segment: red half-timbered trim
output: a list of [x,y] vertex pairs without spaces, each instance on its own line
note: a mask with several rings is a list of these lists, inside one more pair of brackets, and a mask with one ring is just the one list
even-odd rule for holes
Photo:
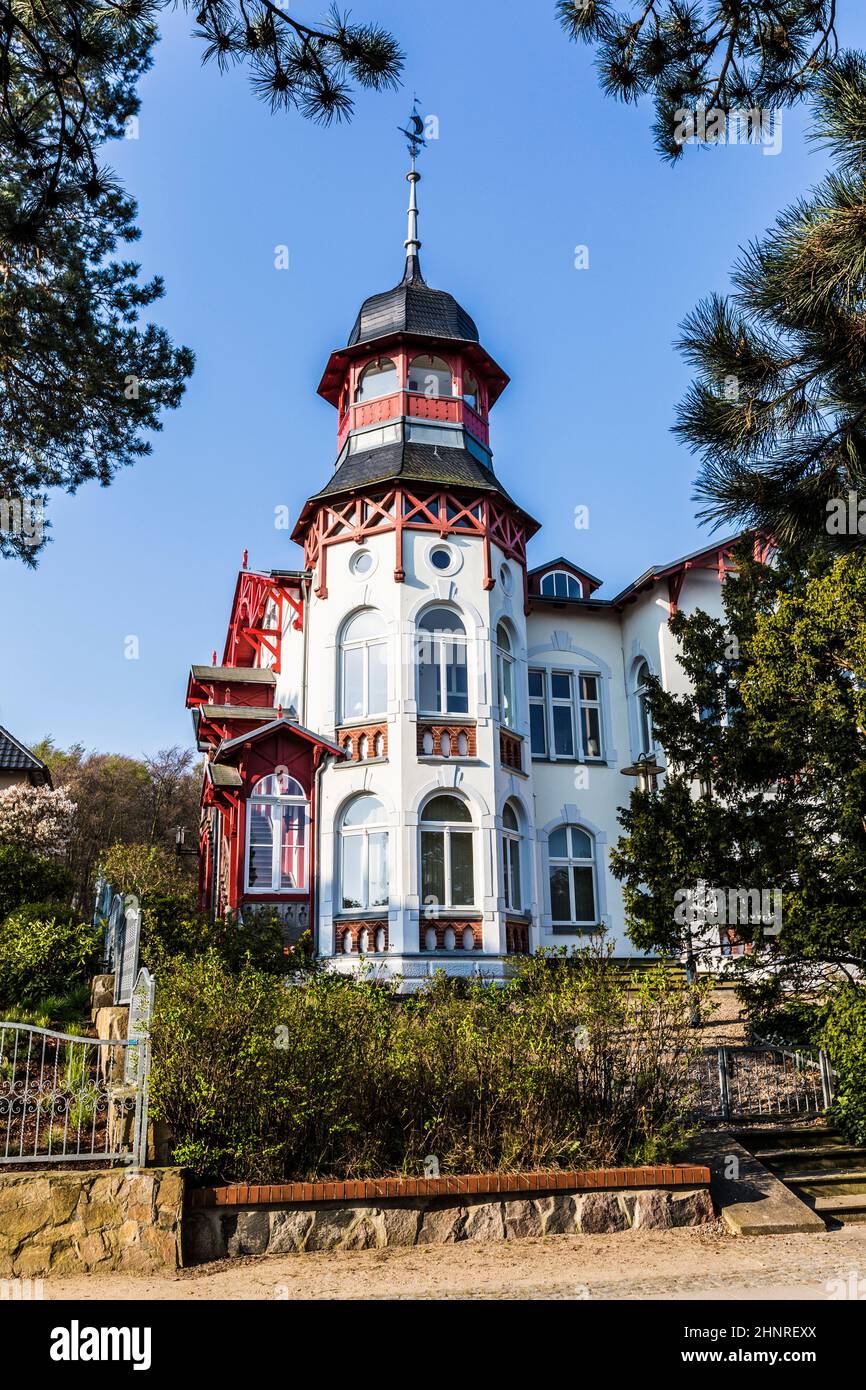
[[490,547],[492,542],[509,558],[517,561],[525,571],[527,541],[537,528],[536,524],[497,494],[469,494],[442,488],[427,491],[422,487],[399,486],[379,493],[359,494],[322,504],[311,517],[305,529],[305,569],[316,573],[315,592],[318,598],[327,598],[327,549],[332,545],[350,541],[358,544],[371,535],[393,532],[396,540],[394,578],[399,583],[405,579],[402,538],[405,529],[435,532],[442,540],[452,533],[477,535],[484,540],[484,587],[490,589],[495,582],[492,572]]
[[[239,573],[222,663],[228,666],[248,667],[261,663],[261,653],[266,652],[272,656],[271,669],[280,674],[282,635],[286,617],[286,608],[294,612],[293,626],[297,631],[303,628],[303,597],[299,591],[296,595],[286,584],[276,581],[269,575],[243,570]],[[276,627],[264,627],[264,617],[269,600],[276,607]]]

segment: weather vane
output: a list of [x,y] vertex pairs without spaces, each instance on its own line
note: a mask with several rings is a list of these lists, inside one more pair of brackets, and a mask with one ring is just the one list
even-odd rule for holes
[[407,137],[408,142],[408,149],[414,165],[420,151],[427,145],[424,136],[424,122],[418,111],[418,99],[416,94],[413,99],[413,109],[406,128],[398,127],[401,133]]

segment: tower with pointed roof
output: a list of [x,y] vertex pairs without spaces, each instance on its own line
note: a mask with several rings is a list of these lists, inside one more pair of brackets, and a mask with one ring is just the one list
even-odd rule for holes
[[489,417],[509,378],[483,345],[474,320],[452,294],[429,286],[421,270],[416,165],[423,125],[415,113],[410,131],[409,207],[403,275],[395,287],[364,299],[345,345],[331,352],[318,392],[337,409],[336,458],[329,478],[303,505],[292,536],[304,553],[302,567],[255,571],[245,564],[239,574],[221,663],[192,667],[187,697],[206,764],[202,801],[200,875],[202,904],[215,913],[278,912],[290,942],[306,933],[313,951],[337,970],[353,970],[364,960],[410,989],[437,970],[502,978],[510,957],[553,946],[578,947],[604,932],[620,955],[628,955],[622,898],[606,859],[631,785],[622,776],[658,756],[644,694],[650,672],[675,689],[680,678],[668,619],[679,605],[717,612],[728,542],[648,572],[612,600],[596,596],[602,581],[565,556],[527,570],[527,545],[539,525],[508,492],[494,470]]

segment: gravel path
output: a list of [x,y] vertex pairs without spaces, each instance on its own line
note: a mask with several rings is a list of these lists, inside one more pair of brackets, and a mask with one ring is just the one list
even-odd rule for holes
[[654,1232],[637,1230],[609,1236],[565,1236],[510,1242],[248,1259],[197,1267],[170,1278],[112,1276],[45,1280],[44,1292],[47,1299],[203,1300],[388,1299],[750,1299],[827,1299],[833,1291],[827,1282],[840,1279],[848,1286],[852,1270],[861,1281],[860,1298],[866,1297],[866,1224],[815,1236],[732,1237],[715,1224],[711,1227]]

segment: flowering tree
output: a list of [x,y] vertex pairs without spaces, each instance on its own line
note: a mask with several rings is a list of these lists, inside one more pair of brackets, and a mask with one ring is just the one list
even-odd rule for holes
[[0,844],[14,845],[56,857],[65,854],[77,806],[65,788],[34,787],[24,784],[18,784],[0,792]]

